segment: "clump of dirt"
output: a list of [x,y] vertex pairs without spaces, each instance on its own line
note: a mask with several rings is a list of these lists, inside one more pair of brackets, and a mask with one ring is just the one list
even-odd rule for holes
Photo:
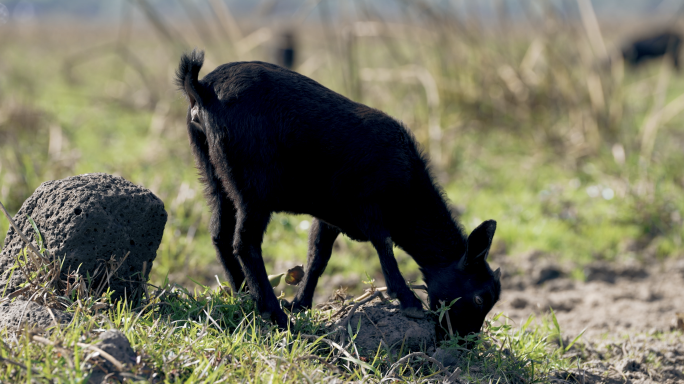
[[[328,332],[335,332],[342,341],[354,338],[354,342],[360,353],[365,356],[373,356],[379,348],[389,351],[403,354],[420,351],[430,353],[434,353],[436,342],[436,319],[426,311],[423,319],[409,318],[402,313],[399,303],[395,300],[389,300],[383,297],[378,297],[357,306],[353,304],[334,309],[330,321],[326,325]],[[351,328],[351,335],[348,333]]]

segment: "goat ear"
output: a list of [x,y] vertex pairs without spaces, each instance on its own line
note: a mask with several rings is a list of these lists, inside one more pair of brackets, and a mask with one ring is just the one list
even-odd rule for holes
[[203,87],[198,80],[198,76],[204,60],[204,52],[202,51],[193,50],[191,54],[183,54],[176,73],[176,84],[181,91],[187,96],[190,102],[190,107],[192,108],[197,104],[202,105]]
[[482,224],[472,231],[467,240],[467,250],[465,256],[462,258],[461,263],[463,267],[485,261],[488,255],[496,228],[496,221],[492,220],[489,220],[482,223]]
[[501,271],[500,268],[497,268],[497,270],[495,270],[493,274],[494,274],[494,278],[497,280],[500,280],[501,275]]

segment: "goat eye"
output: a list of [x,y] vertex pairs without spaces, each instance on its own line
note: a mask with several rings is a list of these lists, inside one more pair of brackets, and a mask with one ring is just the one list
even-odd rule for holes
[[475,304],[478,305],[482,305],[483,303],[483,299],[479,296],[475,296],[474,299]]

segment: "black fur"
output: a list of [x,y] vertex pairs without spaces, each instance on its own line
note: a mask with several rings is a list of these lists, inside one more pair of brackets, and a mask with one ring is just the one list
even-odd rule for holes
[[647,60],[666,56],[670,56],[674,66],[678,71],[679,67],[679,58],[682,42],[682,38],[678,33],[672,32],[664,32],[656,35],[639,38],[634,40],[622,49],[622,56],[627,63],[633,66],[637,66]]
[[454,330],[462,334],[479,331],[485,317],[500,295],[499,273],[491,271],[486,260],[496,226],[494,221],[486,221],[467,238],[450,213],[444,195],[430,174],[427,160],[409,130],[386,114],[350,100],[301,75],[272,64],[257,62],[241,62],[221,65],[201,80],[196,79],[203,54],[195,52],[182,57],[176,80],[190,100],[187,122],[190,140],[213,213],[210,229],[218,256],[227,270],[233,290],[245,281],[262,315],[273,319],[283,328],[289,323],[269,284],[261,253],[261,243],[272,211],[314,215],[310,236],[306,274],[292,305],[296,309],[309,308],[317,282],[330,258],[334,241],[341,232],[358,241],[370,241],[379,255],[388,290],[399,298],[403,309],[411,316],[422,316],[422,306],[401,275],[393,254],[393,243],[403,248],[420,266],[428,286],[431,309],[438,308],[442,299],[447,304],[459,297],[450,315]]

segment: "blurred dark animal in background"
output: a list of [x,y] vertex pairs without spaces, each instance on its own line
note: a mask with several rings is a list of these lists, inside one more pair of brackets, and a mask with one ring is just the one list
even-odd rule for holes
[[639,38],[632,41],[622,49],[622,55],[626,63],[635,67],[647,60],[653,59],[665,56],[669,56],[671,59],[675,68],[679,71],[679,58],[681,47],[682,39],[679,33],[673,32],[664,32],[659,34]]
[[427,285],[430,309],[436,310],[443,304],[452,305],[449,316],[453,330],[462,335],[479,332],[486,316],[501,295],[500,272],[491,270],[486,261],[496,227],[495,221],[485,221],[467,237],[450,212],[441,189],[436,185],[428,169],[428,160],[419,148],[412,134],[399,122],[384,113],[353,101],[326,88],[309,78],[275,65],[261,62],[237,62],[220,66],[199,81],[198,76],[204,57],[203,51],[183,55],[177,73],[177,84],[189,99],[187,122],[190,141],[212,211],[210,230],[218,257],[222,261],[233,289],[239,289],[244,280],[263,317],[273,319],[281,328],[288,328],[289,322],[270,285],[263,261],[261,247],[264,234],[273,211],[314,215],[310,236],[306,274],[291,306],[295,310],[310,308],[318,279],[329,261],[335,239],[341,232],[358,241],[370,241],[378,253],[389,294],[398,298],[405,314],[412,317],[424,317],[422,303],[413,293],[400,273],[393,251],[395,243],[411,255],[420,267]]
[[296,62],[296,50],[297,52],[296,36],[293,31],[288,31],[283,33],[281,37],[275,53],[276,55],[276,64],[288,69],[293,69]]

